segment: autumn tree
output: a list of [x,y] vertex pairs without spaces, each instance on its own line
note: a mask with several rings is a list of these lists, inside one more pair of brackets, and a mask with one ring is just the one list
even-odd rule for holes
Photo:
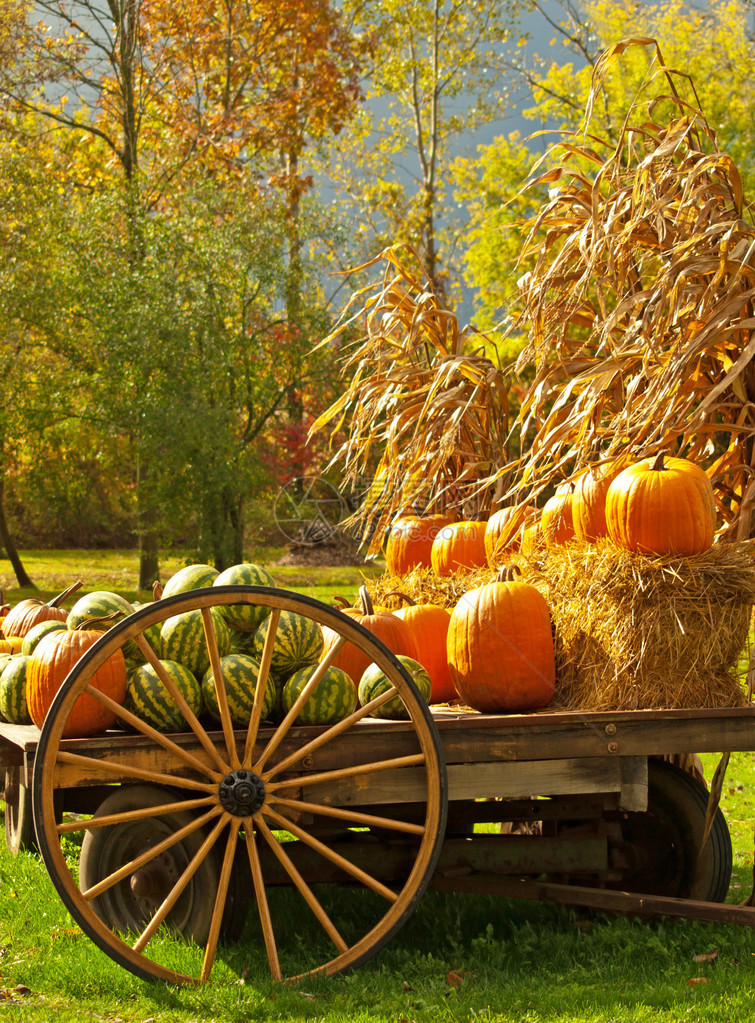
[[[280,346],[301,352],[306,344],[301,324],[302,264],[300,202],[308,183],[298,168],[303,145],[339,129],[358,96],[347,37],[328,3],[205,3],[186,0],[169,6],[156,0],[113,0],[104,8],[92,0],[31,0],[22,46],[0,83],[8,108],[44,119],[57,128],[69,161],[60,183],[86,222],[91,202],[111,202],[109,228],[101,233],[111,246],[111,260],[91,235],[82,244],[102,276],[88,280],[92,296],[101,296],[100,280],[113,282],[110,316],[104,299],[101,319],[89,312],[87,336],[92,344],[103,343],[129,384],[124,390],[139,397],[129,426],[138,483],[142,589],[156,576],[162,478],[167,473],[154,449],[153,436],[162,437],[153,405],[141,401],[154,383],[154,359],[166,341],[159,328],[163,307],[149,291],[154,224],[180,223],[190,234],[196,228],[193,196],[203,180],[216,183],[214,226],[245,208],[251,217],[263,215],[247,233],[286,287],[269,283],[262,303],[258,283],[250,280],[244,302],[262,316],[254,331],[236,327],[235,314],[222,310],[220,281],[207,281],[206,299],[214,301],[212,323],[231,323],[235,344],[254,348],[269,318],[270,302],[282,301],[285,331],[277,330],[278,347],[274,352],[260,344],[259,357],[275,367],[280,382],[284,369],[289,403],[300,368],[281,355]],[[271,220],[264,194],[283,194],[284,262],[275,256],[280,218]],[[97,380],[99,401],[110,401],[116,423],[125,405],[101,375]],[[223,189],[241,200],[231,215],[218,199]],[[87,285],[85,260],[80,282],[66,282],[74,288]],[[233,402],[234,395],[226,390],[211,400]],[[80,293],[72,305],[82,309],[87,297]],[[235,412],[242,422],[247,410],[241,401]],[[237,431],[239,423],[226,420],[223,429]],[[179,331],[174,331],[171,343],[180,348]]]

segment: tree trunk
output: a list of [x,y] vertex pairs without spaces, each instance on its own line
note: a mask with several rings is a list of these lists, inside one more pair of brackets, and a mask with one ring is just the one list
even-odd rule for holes
[[4,510],[4,479],[0,476],[0,543],[4,549],[13,568],[18,583],[21,588],[37,588],[26,572],[19,556],[14,542],[9,532]]

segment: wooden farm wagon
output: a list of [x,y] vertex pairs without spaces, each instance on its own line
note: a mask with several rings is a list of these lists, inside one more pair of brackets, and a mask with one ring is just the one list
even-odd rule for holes
[[[39,850],[61,899],[83,931],[114,960],[139,976],[175,982],[208,978],[224,942],[238,936],[250,905],[256,908],[259,947],[276,979],[302,972],[300,928],[315,922],[319,940],[307,938],[308,972],[338,973],[367,961],[403,925],[426,888],[551,900],[592,908],[754,924],[755,908],[725,903],[733,860],[727,824],[717,808],[705,837],[708,791],[695,777],[663,759],[664,754],[755,750],[755,708],[611,712],[559,712],[498,716],[445,708],[428,708],[398,660],[359,623],[324,603],[284,590],[260,587],[211,587],[173,596],[142,608],[104,634],[68,676],[41,728],[0,725],[0,762],[5,771],[6,837],[13,850],[30,841],[32,816]],[[267,676],[279,615],[285,609],[306,616],[361,648],[386,672],[409,713],[403,722],[373,716],[388,693],[336,725],[294,725],[298,705],[277,725],[262,721],[261,683],[248,729],[234,729],[228,713],[211,608],[243,602],[270,609],[269,639],[262,657],[261,681]],[[87,739],[62,738],[71,709],[84,691],[107,703],[89,684],[94,672],[116,649],[133,640],[159,672],[159,663],[142,633],[172,615],[201,608],[209,657],[214,669],[223,726],[209,728],[173,693],[186,718],[186,731],[166,735],[115,707],[125,728]],[[166,928],[192,941],[197,969],[190,975],[176,971]],[[332,651],[312,672],[315,680],[334,655]]]

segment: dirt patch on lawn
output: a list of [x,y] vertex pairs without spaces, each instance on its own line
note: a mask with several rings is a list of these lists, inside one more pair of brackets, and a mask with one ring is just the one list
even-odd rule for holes
[[334,531],[332,534],[314,543],[290,543],[287,547],[285,554],[274,563],[281,566],[317,566],[362,565],[366,563],[364,553],[360,548],[358,540],[341,531]]

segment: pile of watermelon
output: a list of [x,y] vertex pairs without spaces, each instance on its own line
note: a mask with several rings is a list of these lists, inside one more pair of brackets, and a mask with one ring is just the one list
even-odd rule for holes
[[[245,728],[250,721],[270,620],[270,609],[256,604],[217,604],[209,608],[218,649],[222,687],[220,695],[210,660],[201,610],[180,613],[146,629],[143,636],[162,669],[160,675],[135,639],[123,645],[128,681],[123,706],[128,712],[161,732],[185,731],[192,726],[192,717],[213,728],[221,719],[220,707],[224,697],[234,727]],[[330,639],[316,621],[284,608],[280,613],[270,657],[270,667],[262,703],[262,719],[278,721],[292,714],[296,724],[332,724],[344,719],[391,686],[388,678],[373,664],[357,678],[335,662],[328,668],[319,667]],[[53,602],[42,606],[53,616],[36,622],[33,606],[26,615],[17,614],[21,607],[7,608],[7,622],[19,630],[17,635],[0,632],[0,721],[30,725],[28,691],[30,672],[52,633],[82,628],[106,631],[113,623],[133,613],[139,607],[113,591],[95,591],[81,596],[67,612]],[[163,598],[205,587],[235,585],[276,586],[272,576],[264,567],[244,562],[220,573],[207,564],[191,564],[171,577],[161,594]],[[398,655],[428,702],[431,694],[430,676],[419,661],[403,654]],[[401,700],[395,697],[374,710],[373,716],[404,718],[409,716]],[[170,688],[159,675],[168,676]]]
[[[182,709],[133,639],[123,646],[128,675],[124,708],[162,733],[188,730],[191,715],[211,725],[220,721],[219,699],[207,645],[201,610],[181,613],[145,630],[144,636],[184,704]],[[132,613],[137,607],[116,592],[94,591],[79,598],[68,613],[33,627],[25,636],[12,636],[7,653],[0,653],[0,720],[20,724],[30,724],[27,696],[27,671],[37,648],[49,632],[82,627],[108,629],[111,623]],[[269,608],[246,604],[215,605],[210,610],[218,648],[224,694],[233,724],[243,729],[250,719],[270,615]],[[284,609],[279,616],[261,717],[280,720],[291,709],[322,655],[323,637],[321,626],[311,619]],[[356,685],[345,672],[329,669],[297,711],[296,722],[306,724],[333,723],[352,713],[357,703]],[[220,573],[209,565],[192,564],[176,573],[163,588],[163,598],[212,585],[255,585],[275,587],[273,577],[262,567],[244,562]]]

